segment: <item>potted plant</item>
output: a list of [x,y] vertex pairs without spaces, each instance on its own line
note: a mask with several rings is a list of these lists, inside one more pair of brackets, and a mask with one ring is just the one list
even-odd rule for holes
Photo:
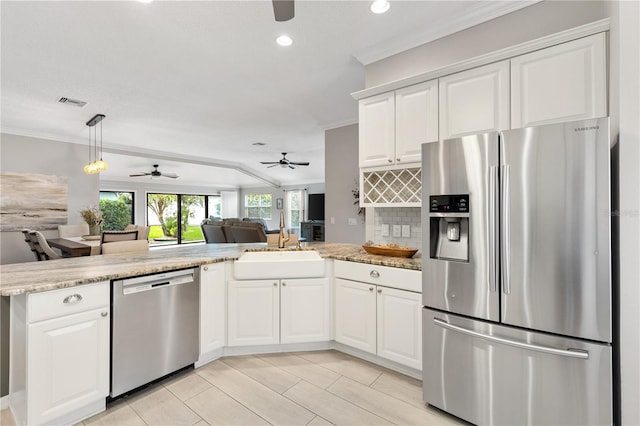
[[80,213],[83,219],[89,226],[89,235],[100,235],[100,225],[103,220],[102,214],[98,208],[91,206],[80,211]]

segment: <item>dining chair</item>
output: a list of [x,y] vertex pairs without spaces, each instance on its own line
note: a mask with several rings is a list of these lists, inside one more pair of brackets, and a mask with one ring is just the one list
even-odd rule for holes
[[133,230],[137,230],[138,231],[138,235],[137,239],[140,240],[148,240],[149,228],[148,226],[130,224],[125,227],[125,231]]
[[102,244],[106,243],[122,241],[131,240],[136,240],[138,236],[138,230],[126,230],[124,231],[103,231],[101,237],[101,242]]
[[149,246],[148,241],[142,240],[127,240],[123,241],[112,242],[106,243],[101,246],[102,250],[102,254],[129,253],[132,254],[147,254],[149,251]]
[[58,225],[59,237],[61,238],[76,237],[80,237],[85,236],[89,234],[89,226],[86,222],[81,224],[69,225]]
[[41,232],[32,230],[29,233],[30,238],[35,248],[37,253],[40,257],[39,261],[40,260],[48,260],[59,259],[62,257],[54,251],[49,245],[45,237]]
[[42,260],[38,252],[34,243],[33,243],[29,234],[32,231],[29,229],[22,229],[21,232],[23,233],[25,241],[29,246],[30,250],[34,253],[35,256],[38,261]]

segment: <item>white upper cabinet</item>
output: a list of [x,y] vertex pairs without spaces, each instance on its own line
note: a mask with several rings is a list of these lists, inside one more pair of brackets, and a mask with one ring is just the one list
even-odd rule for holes
[[364,99],[359,102],[359,163],[360,167],[368,167],[392,164],[394,156],[395,120],[395,96],[393,92],[390,92]]
[[604,32],[511,59],[512,95],[511,99],[512,117],[512,127],[517,128],[567,121],[607,116],[607,82],[606,37]]
[[438,140],[438,88],[437,79],[404,88],[396,91],[382,94],[361,100],[359,104],[359,155],[361,168],[419,163],[421,159],[421,143]]
[[439,123],[440,139],[447,139],[472,134],[510,129],[509,113],[509,61],[502,61],[439,78],[439,104],[440,118]]
[[421,144],[438,140],[438,80],[434,80],[400,89],[395,92],[396,114],[395,131],[395,158],[396,164],[417,163],[421,162]]

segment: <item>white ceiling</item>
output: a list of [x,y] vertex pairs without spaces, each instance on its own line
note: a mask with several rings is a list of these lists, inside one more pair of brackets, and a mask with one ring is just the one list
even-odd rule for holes
[[[324,129],[357,122],[357,103],[349,94],[364,88],[364,64],[531,4],[523,1],[393,1],[390,11],[382,16],[369,13],[369,1],[296,1],[295,19],[281,23],[275,22],[270,1],[156,1],[146,5],[136,1],[1,1],[1,128],[3,132],[88,144],[87,120],[97,113],[105,114],[103,138],[109,168],[100,178],[111,181],[130,180],[128,173],[151,170],[154,163],[160,164],[160,169],[182,176],[173,183],[187,185],[196,183],[229,188],[269,184],[288,185],[324,181]],[[311,166],[294,169],[266,168],[259,161],[277,161],[285,151],[291,161],[309,161]],[[273,40],[284,31],[292,36],[295,44],[288,48],[278,47]],[[59,104],[56,100],[62,96],[89,102],[84,108]],[[251,145],[260,141],[267,146]]]

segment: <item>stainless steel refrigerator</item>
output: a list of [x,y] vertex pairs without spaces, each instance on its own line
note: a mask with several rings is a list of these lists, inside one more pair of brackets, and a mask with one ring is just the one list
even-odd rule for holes
[[609,118],[603,118],[477,135],[424,144],[422,148],[423,203],[422,214],[423,244],[423,387],[425,402],[475,424],[587,425],[612,423],[612,314],[610,228],[610,141]]

